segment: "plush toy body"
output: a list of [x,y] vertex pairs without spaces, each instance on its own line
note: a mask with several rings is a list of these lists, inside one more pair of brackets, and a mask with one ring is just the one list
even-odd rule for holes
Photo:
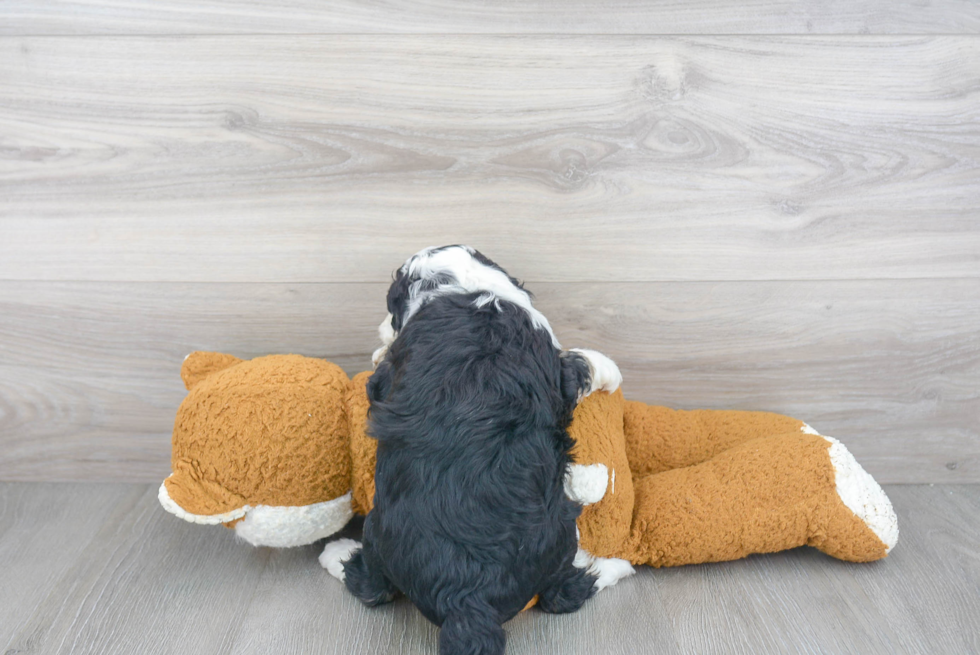
[[[581,548],[590,556],[658,567],[735,559],[809,544],[834,557],[851,561],[870,561],[886,556],[898,539],[897,519],[884,492],[838,441],[820,435],[796,419],[764,412],[680,411],[625,400],[619,390],[615,394],[594,393],[578,405],[570,432],[576,443],[565,492],[586,506],[578,521]],[[364,390],[369,371],[349,379],[342,370],[326,361],[292,355],[277,355],[246,361],[216,353],[195,353],[186,358],[181,374],[190,392],[178,411],[173,440],[172,474],[159,488],[163,508],[192,523],[228,525],[251,544],[281,547],[308,544],[339,531],[355,513],[365,514],[372,508],[375,442],[366,435],[368,401]],[[323,565],[338,564],[325,550]]]
[[[897,541],[897,520],[887,496],[838,441],[820,435],[797,419],[765,412],[725,411],[679,411],[623,399],[620,392],[587,398],[579,407],[570,431],[577,444],[575,461],[599,468],[618,462],[609,472],[609,484],[601,500],[587,506],[579,520],[582,546],[595,556],[619,558],[656,567],[737,559],[753,553],[773,552],[809,544],[836,558],[852,561],[870,561],[884,557]],[[596,435],[616,435],[610,440]]]
[[200,524],[226,524],[251,544],[281,547],[310,543],[339,531],[353,516],[351,492],[351,433],[348,409],[351,382],[342,369],[327,361],[293,355],[267,357],[246,361],[216,353],[194,353],[185,360],[181,373],[189,393],[178,410],[173,436],[172,471],[158,494],[163,507],[183,519]]

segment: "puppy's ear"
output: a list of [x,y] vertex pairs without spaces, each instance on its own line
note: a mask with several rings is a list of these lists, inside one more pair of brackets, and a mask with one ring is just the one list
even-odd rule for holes
[[366,393],[371,403],[382,402],[387,398],[393,383],[393,373],[394,369],[390,361],[382,360],[367,382],[366,389]]
[[410,280],[408,275],[401,271],[398,271],[392,284],[390,285],[387,296],[387,307],[389,312],[392,316],[391,326],[396,333],[401,330],[410,295],[409,291],[410,287]]
[[588,360],[579,353],[571,351],[562,351],[560,355],[561,373],[561,392],[564,400],[574,407],[592,385],[591,372]]

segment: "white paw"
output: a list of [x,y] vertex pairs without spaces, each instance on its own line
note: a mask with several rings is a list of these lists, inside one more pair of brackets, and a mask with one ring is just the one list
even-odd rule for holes
[[602,390],[611,393],[618,389],[622,381],[622,375],[617,365],[608,357],[594,350],[582,349],[571,349],[571,351],[576,352],[585,357],[589,364],[592,381],[591,388],[584,394],[587,396],[596,391]]
[[886,555],[896,545],[899,534],[897,516],[886,494],[874,478],[863,469],[846,447],[834,438],[823,435],[819,435],[830,443],[829,454],[835,473],[836,490],[842,502],[875,533],[886,547]]
[[605,495],[608,483],[608,469],[604,464],[598,463],[589,465],[575,464],[570,464],[565,477],[564,488],[567,497],[582,505],[589,505],[599,502]]
[[393,328],[392,323],[393,316],[389,312],[386,317],[381,323],[378,328],[378,334],[383,346],[375,350],[372,356],[372,362],[375,367],[383,360],[387,352],[387,347],[394,341],[397,336]]
[[326,569],[329,573],[340,581],[344,581],[344,571],[343,564],[349,560],[354,553],[362,547],[361,543],[351,539],[340,539],[327,543],[319,558],[319,561],[322,567]]
[[614,585],[620,580],[634,574],[635,570],[627,560],[615,558],[603,558],[594,556],[580,548],[577,552],[573,564],[578,568],[587,568],[589,572],[597,577],[594,587],[596,592],[600,591],[605,588]]
[[372,363],[375,368],[377,368],[378,364],[383,360],[387,353],[388,347],[387,345],[383,345],[375,350],[372,355]]
[[393,328],[392,323],[393,317],[391,313],[388,313],[386,317],[379,326],[378,331],[379,337],[384,345],[389,345],[394,341],[396,334]]

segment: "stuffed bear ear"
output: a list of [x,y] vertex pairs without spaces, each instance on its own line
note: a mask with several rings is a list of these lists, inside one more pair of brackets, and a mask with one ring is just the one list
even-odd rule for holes
[[243,361],[245,361],[231,355],[213,352],[196,351],[186,357],[181,368],[181,376],[187,389],[191,389],[197,384],[213,373],[230,367]]

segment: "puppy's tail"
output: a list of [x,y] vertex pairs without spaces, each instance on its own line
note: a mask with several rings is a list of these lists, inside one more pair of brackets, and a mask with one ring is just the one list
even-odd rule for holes
[[506,640],[505,631],[495,617],[493,610],[482,611],[473,609],[464,610],[460,609],[450,613],[442,624],[439,639],[439,655],[504,655]]

